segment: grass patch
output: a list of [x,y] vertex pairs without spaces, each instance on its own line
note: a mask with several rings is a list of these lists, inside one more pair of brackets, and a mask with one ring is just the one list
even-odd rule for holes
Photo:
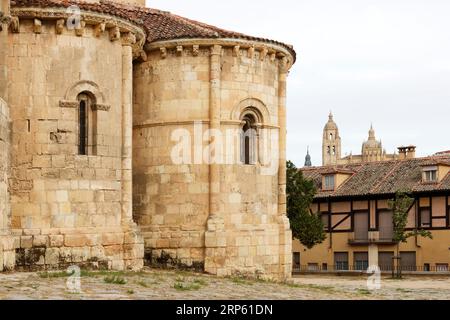
[[363,295],[370,295],[373,293],[367,289],[358,289],[357,292],[358,294]]
[[134,290],[130,289],[128,291],[127,289],[127,294],[132,295],[135,293]]
[[178,291],[193,291],[200,290],[202,286],[198,284],[194,283],[187,283],[176,282],[174,285],[174,289],[175,289]]
[[126,279],[120,276],[116,275],[112,275],[105,277],[104,280],[105,283],[112,284],[125,285],[127,283]]
[[200,290],[202,287],[207,285],[207,283],[204,279],[198,278],[188,281],[186,278],[178,276],[176,281],[174,284],[173,288],[177,290],[178,291],[193,291]]
[[193,283],[201,286],[206,286],[207,284],[206,280],[198,278],[194,280]]
[[244,278],[237,277],[233,277],[229,279],[235,284],[240,285],[246,285],[250,286],[254,283]]

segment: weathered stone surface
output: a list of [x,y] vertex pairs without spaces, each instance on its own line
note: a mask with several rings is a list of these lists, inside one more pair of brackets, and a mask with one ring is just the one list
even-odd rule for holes
[[[106,12],[102,20],[86,14],[75,30],[67,30],[61,17],[56,19],[51,8],[27,8],[27,15],[14,17],[10,28],[0,28],[0,182],[0,244],[15,235],[14,246],[0,245],[0,270],[11,267],[11,258],[22,269],[65,267],[72,263],[117,269],[142,269],[145,246],[146,260],[162,266],[177,265],[220,275],[244,274],[282,279],[289,277],[291,260],[286,253],[290,251],[289,224],[285,224],[285,193],[286,77],[293,58],[287,48],[263,41],[235,39],[180,39],[175,43],[146,43],[142,27],[134,18],[126,22]],[[201,140],[207,128],[226,137],[229,131],[238,132],[246,122],[259,133],[252,138],[248,165],[240,164],[240,140],[238,136],[234,157],[219,146],[212,155],[201,149],[199,158],[194,149],[190,161],[179,163],[173,159],[174,143],[171,138],[175,130],[181,130],[195,141],[199,122]],[[124,0],[125,3],[143,5],[144,0]],[[274,136],[264,138],[263,129]],[[267,172],[267,164],[272,165],[274,170]],[[265,150],[267,141],[274,142]]]
[[[287,70],[282,59],[270,59],[267,49],[243,48],[213,44],[195,52],[186,46],[159,48],[147,53],[147,61],[136,66],[134,76],[135,89],[134,118],[135,125],[133,151],[134,212],[137,223],[145,230],[144,236],[148,255],[146,261],[157,265],[178,264],[182,266],[203,265],[207,272],[220,275],[244,274],[256,276],[260,273],[273,278],[289,278],[291,261],[281,253],[292,243],[279,241],[289,234],[289,228],[279,218],[285,214],[284,185],[286,180],[279,173],[278,163],[285,163],[284,147],[285,137],[285,78]],[[254,166],[238,164],[240,148],[239,142],[224,143],[220,151],[225,159],[212,165],[202,159],[195,159],[195,144],[186,163],[174,165],[173,152],[175,144],[166,140],[177,130],[182,130],[193,145],[199,130],[202,136],[210,127],[226,137],[230,130],[240,131],[243,117],[251,112],[262,126],[283,129],[266,132],[280,138],[280,144],[270,144],[268,150],[262,150],[262,133],[260,142],[261,152],[254,151]],[[275,165],[275,171],[263,170],[268,161]],[[202,248],[206,253],[202,255],[194,254],[193,248]],[[234,154],[228,154],[225,144],[235,147]],[[252,244],[253,239],[260,239],[262,245]],[[274,156],[267,160],[263,151]],[[178,112],[179,105],[183,105],[183,113]]]

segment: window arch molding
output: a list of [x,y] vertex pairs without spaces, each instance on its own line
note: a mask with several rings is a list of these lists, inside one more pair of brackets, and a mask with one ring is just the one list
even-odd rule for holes
[[259,126],[263,124],[264,123],[263,118],[259,110],[253,107],[249,107],[245,109],[244,109],[242,113],[239,118],[239,119],[241,122],[251,118],[253,123],[255,126]]
[[270,121],[270,116],[269,111],[267,107],[261,100],[254,98],[248,98],[243,100],[237,105],[233,109],[231,113],[231,120],[242,120],[246,114],[251,113],[255,116],[256,120],[259,124],[268,124]]
[[67,90],[65,94],[64,99],[60,101],[60,107],[67,108],[74,108],[78,107],[78,95],[84,92],[88,92],[95,97],[95,103],[91,106],[93,110],[109,111],[111,107],[106,101],[105,97],[108,96],[108,92],[103,92],[100,88],[95,82],[87,80],[83,80],[75,83]]
[[96,103],[103,104],[105,104],[105,95],[100,89],[100,88],[95,82],[86,80],[82,80],[72,85],[67,91],[65,96],[65,100],[70,101],[76,101],[79,94],[83,92],[87,92],[96,97]]

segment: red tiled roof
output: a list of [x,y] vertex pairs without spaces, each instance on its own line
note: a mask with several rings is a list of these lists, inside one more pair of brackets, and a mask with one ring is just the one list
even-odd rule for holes
[[442,151],[435,154],[436,156],[445,155],[450,155],[450,150],[446,150],[448,151]]
[[104,14],[113,15],[128,20],[144,27],[147,34],[147,41],[152,42],[168,40],[199,38],[208,38],[219,39],[224,38],[241,39],[268,43],[281,46],[288,50],[296,59],[296,54],[292,46],[273,40],[245,35],[241,33],[230,31],[189,19],[164,11],[153,9],[140,7],[103,0],[98,3],[88,3],[80,1],[66,0],[11,0],[11,7],[41,7],[46,8],[50,7],[61,8],[66,8],[72,5],[78,5],[80,9]]
[[305,178],[313,180],[318,188],[318,193],[315,198],[336,197],[343,197],[381,195],[387,195],[394,194],[400,190],[410,190],[414,192],[443,191],[450,191],[450,172],[444,179],[438,183],[426,183],[422,182],[422,167],[428,163],[437,163],[445,165],[450,165],[450,155],[445,156],[435,156],[431,157],[389,161],[364,163],[338,166],[337,168],[353,171],[355,173],[350,177],[335,191],[322,191],[322,175],[329,173],[330,167],[319,167],[305,168],[301,169]]

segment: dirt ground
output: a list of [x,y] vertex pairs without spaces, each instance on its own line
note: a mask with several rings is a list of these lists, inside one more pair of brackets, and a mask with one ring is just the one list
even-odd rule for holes
[[417,299],[439,299],[450,300],[450,277],[408,277],[403,280],[394,280],[386,278],[381,279],[381,289],[374,291],[368,290],[366,277],[343,277],[324,275],[308,275],[295,277],[288,283],[273,283],[261,281],[252,281],[239,278],[218,278],[211,276],[186,272],[146,269],[142,272],[137,273],[91,272],[83,271],[79,278],[68,275],[64,272],[50,273],[12,273],[0,274],[0,299],[27,300],[31,299],[70,300],[153,300],[185,300],[208,300],[212,299],[229,300],[257,300],[261,299],[276,300],[352,300],[393,299],[397,300],[404,299],[412,300]]

